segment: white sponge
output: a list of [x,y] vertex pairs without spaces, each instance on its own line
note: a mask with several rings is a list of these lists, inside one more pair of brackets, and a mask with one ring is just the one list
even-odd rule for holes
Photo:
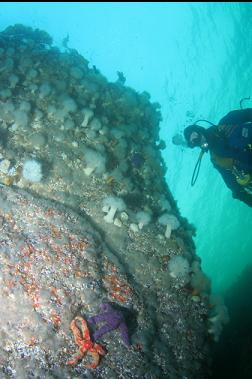
[[103,212],[108,213],[106,214],[108,215],[104,216],[104,220],[108,223],[112,223],[114,222],[114,218],[117,211],[122,211],[126,209],[126,205],[122,199],[114,196],[107,196],[103,201]]
[[105,156],[104,156],[98,152],[92,149],[86,148],[85,151],[85,156],[86,168],[84,169],[84,173],[88,176],[92,174],[93,173],[100,175],[104,173],[106,168],[106,160]]
[[41,163],[36,160],[32,159],[30,160],[26,160],[23,165],[23,167],[22,174],[25,179],[31,182],[40,182],[42,178],[42,172]]
[[173,256],[169,261],[168,265],[168,269],[170,274],[173,278],[177,278],[181,283],[186,284],[189,282],[190,278],[189,274],[190,272],[190,267],[189,263],[187,259],[181,256]]

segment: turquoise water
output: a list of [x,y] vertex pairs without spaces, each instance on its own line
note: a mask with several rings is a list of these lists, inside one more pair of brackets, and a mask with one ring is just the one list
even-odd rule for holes
[[[252,237],[250,229],[252,218],[252,210],[245,205],[232,199],[231,193],[225,186],[218,172],[212,168],[208,155],[204,157],[199,178],[194,188],[190,186],[191,176],[199,153],[174,146],[171,141],[173,135],[183,130],[184,126],[200,118],[206,118],[215,123],[230,110],[239,108],[239,99],[252,95],[252,76],[250,72],[252,29],[250,24],[252,15],[252,3],[121,3],[1,3],[0,12],[0,24],[1,30],[12,24],[21,23],[46,30],[53,36],[55,44],[62,46],[63,39],[69,34],[69,46],[78,50],[110,80],[115,81],[117,77],[116,71],[122,71],[127,79],[126,84],[140,91],[146,90],[152,95],[152,101],[158,101],[162,107],[163,120],[160,134],[168,146],[163,155],[167,165],[167,181],[180,208],[182,215],[187,217],[197,228],[197,236],[195,240],[198,254],[202,259],[204,271],[211,277],[214,291],[220,292],[233,282],[244,267],[252,261]],[[252,106],[252,100],[245,105]]]

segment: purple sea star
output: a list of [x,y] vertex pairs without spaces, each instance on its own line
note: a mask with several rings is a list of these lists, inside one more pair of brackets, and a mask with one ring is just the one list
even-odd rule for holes
[[96,324],[102,322],[107,322],[103,326],[94,333],[93,337],[94,341],[98,340],[102,336],[107,333],[114,330],[119,329],[122,338],[126,346],[128,347],[131,345],[130,342],[127,325],[126,324],[122,312],[113,308],[111,304],[107,303],[103,303],[100,305],[101,313],[95,316],[89,317],[88,322]]

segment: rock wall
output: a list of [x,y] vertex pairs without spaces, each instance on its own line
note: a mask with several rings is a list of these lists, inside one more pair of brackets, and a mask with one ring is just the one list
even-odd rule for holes
[[[1,337],[1,374],[3,378],[169,378],[203,378],[208,376],[208,309],[209,281],[201,270],[192,239],[194,228],[181,216],[164,178],[166,168],[160,152],[165,143],[159,139],[160,105],[150,102],[150,95],[145,92],[140,94],[126,86],[123,74],[119,71],[116,83],[109,83],[96,67],[91,67],[77,51],[69,48],[66,40],[62,51],[53,46],[51,38],[46,32],[16,25],[0,33],[0,168],[1,254],[0,295],[3,312],[0,323]],[[91,351],[78,363],[68,366],[67,362],[79,350],[69,325],[76,316],[88,319],[98,313],[103,302],[109,302],[125,319],[131,341],[131,347],[125,346],[119,327],[107,333],[97,341],[107,351],[95,369],[86,368]],[[87,323],[93,336],[95,326]]]

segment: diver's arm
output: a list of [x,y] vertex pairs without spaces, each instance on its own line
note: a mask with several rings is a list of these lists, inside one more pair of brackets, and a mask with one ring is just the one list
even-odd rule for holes
[[252,122],[252,108],[246,108],[248,109],[235,110],[230,112],[219,121],[219,125],[229,125],[242,124],[248,122]]
[[213,160],[212,162],[214,166],[220,173],[224,181],[227,186],[231,191],[236,193],[240,192],[243,188],[236,180],[234,175],[233,175],[232,171],[220,167],[213,163]]
[[232,196],[234,197],[232,198],[238,199],[246,204],[251,207],[252,207],[252,195],[243,190],[244,191],[242,191],[235,193],[233,192]]
[[220,173],[224,181],[228,188],[232,191],[232,195],[234,199],[238,199],[246,204],[251,207],[252,207],[252,195],[251,195],[244,190],[243,186],[242,186],[236,181],[235,177],[230,170],[227,170],[219,167],[214,164],[214,166]]

